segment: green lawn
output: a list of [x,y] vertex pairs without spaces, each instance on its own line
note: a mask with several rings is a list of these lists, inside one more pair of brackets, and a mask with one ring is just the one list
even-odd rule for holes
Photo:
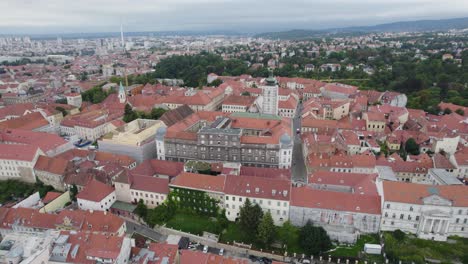
[[225,242],[223,243],[229,242],[231,243],[235,241],[237,242],[250,243],[253,237],[255,237],[250,234],[246,234],[238,224],[233,222],[229,222],[227,227],[223,234],[221,234],[220,241]]
[[450,242],[441,242],[419,239],[411,235],[405,235],[403,239],[399,240],[391,233],[384,233],[387,256],[392,259],[401,260],[404,262],[424,263],[425,258],[440,260],[444,263],[453,263],[455,262],[468,263],[468,238],[453,237],[449,238]]
[[360,237],[355,244],[349,247],[341,246],[339,246],[334,250],[329,253],[331,256],[342,257],[355,257],[355,258],[359,256],[359,252],[363,251],[365,243],[378,244],[380,244],[379,241],[378,235],[374,234],[376,235],[361,235]]
[[202,235],[204,230],[211,233],[219,234],[219,227],[216,221],[212,220],[205,216],[201,216],[193,214],[189,214],[180,212],[177,212],[173,218],[166,223],[167,227],[198,235]]

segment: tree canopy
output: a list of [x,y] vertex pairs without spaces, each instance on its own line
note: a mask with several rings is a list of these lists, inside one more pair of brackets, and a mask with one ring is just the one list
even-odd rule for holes
[[263,216],[261,221],[259,225],[258,224],[257,238],[260,243],[266,247],[269,247],[271,243],[272,243],[276,233],[275,226],[270,212],[268,210]]
[[252,205],[252,204],[249,199],[246,199],[246,200],[243,206],[241,207],[239,220],[240,224],[245,230],[254,234],[256,234],[259,225],[263,215],[263,214],[262,210],[258,204]]
[[306,254],[311,255],[318,255],[330,249],[332,246],[331,240],[326,232],[322,227],[314,226],[309,220],[304,227],[301,228],[299,236],[299,242]]

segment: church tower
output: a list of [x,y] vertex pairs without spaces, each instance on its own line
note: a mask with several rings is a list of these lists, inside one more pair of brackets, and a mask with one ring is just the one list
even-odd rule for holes
[[276,79],[274,78],[272,73],[270,71],[270,75],[266,80],[266,84],[260,87],[263,91],[262,92],[263,100],[262,109],[262,113],[267,114],[278,115],[278,89],[279,87]]
[[124,104],[125,102],[126,104],[126,95],[124,85],[123,87],[122,82],[120,82],[120,84],[118,96],[120,103]]

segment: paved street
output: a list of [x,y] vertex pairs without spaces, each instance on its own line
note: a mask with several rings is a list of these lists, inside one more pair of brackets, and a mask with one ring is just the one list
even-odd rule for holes
[[295,118],[293,120],[294,145],[292,160],[293,162],[292,168],[293,178],[292,176],[294,182],[301,182],[305,183],[306,181],[307,173],[304,161],[304,158],[302,154],[302,141],[299,134],[297,134],[297,129],[301,129],[301,121],[300,116],[302,109],[302,104],[303,103],[299,104],[297,109]]
[[129,234],[137,233],[155,241],[162,242],[160,241],[165,241],[167,238],[167,236],[163,235],[148,227],[143,226],[130,221],[126,221],[127,231],[128,235]]

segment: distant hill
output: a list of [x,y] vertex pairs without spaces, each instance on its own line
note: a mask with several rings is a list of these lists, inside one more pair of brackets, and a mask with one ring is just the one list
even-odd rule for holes
[[258,34],[254,37],[288,39],[303,39],[319,37],[330,34],[357,34],[373,32],[416,32],[439,31],[446,31],[452,29],[461,29],[468,28],[468,17],[462,18],[447,19],[435,20],[424,20],[388,23],[371,26],[337,28],[320,30],[294,30],[278,32],[271,32]]

